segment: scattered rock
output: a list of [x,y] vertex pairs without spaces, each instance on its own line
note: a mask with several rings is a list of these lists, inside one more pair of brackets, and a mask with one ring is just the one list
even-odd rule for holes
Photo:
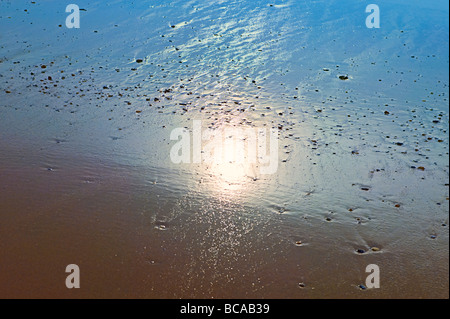
[[156,225],[155,228],[159,230],[163,231],[167,230],[167,226],[163,224],[158,224],[160,225]]

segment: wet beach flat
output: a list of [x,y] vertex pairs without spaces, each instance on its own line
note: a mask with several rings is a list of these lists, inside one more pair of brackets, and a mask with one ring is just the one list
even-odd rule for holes
[[[366,4],[359,1],[261,1],[85,1],[80,1],[80,28],[66,28],[66,5],[55,1],[0,1],[0,298],[294,298],[449,298],[449,91],[449,10],[447,1],[379,1],[381,28],[366,28]],[[205,156],[206,151],[195,150],[196,123],[227,138],[245,139],[249,151],[251,137],[241,138],[244,130],[274,132],[276,141],[276,171],[266,174],[260,169],[271,162],[195,162],[196,155]],[[194,140],[188,163],[176,163],[173,159],[175,141],[170,135],[178,129]],[[81,272],[81,289],[66,289],[66,265],[77,264]],[[380,270],[380,288],[366,289],[367,265],[377,265]],[[233,153],[233,146],[212,144],[227,154]]]

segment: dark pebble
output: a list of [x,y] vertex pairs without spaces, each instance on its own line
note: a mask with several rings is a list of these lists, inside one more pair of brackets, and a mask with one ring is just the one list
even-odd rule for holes
[[368,288],[364,285],[359,285],[358,287],[362,290],[366,290]]

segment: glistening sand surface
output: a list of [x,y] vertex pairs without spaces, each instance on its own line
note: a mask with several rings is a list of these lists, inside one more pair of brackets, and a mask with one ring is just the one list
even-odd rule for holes
[[[108,1],[78,1],[82,11],[80,30],[65,29],[65,6],[55,1],[1,1],[0,14],[0,298],[33,297],[212,298],[448,298],[448,196],[448,4],[441,0],[428,5],[415,1],[380,2],[382,27],[376,30],[365,28],[365,4],[359,1],[280,1],[271,6],[265,1]],[[279,169],[275,175],[261,175],[255,165],[174,165],[170,160],[170,132],[176,127],[192,128],[192,120],[202,120],[206,128],[276,128],[279,135]],[[371,263],[381,266],[381,289],[361,291],[358,287],[366,279],[365,267]],[[81,290],[68,290],[65,286],[65,266],[74,263],[81,267]]]

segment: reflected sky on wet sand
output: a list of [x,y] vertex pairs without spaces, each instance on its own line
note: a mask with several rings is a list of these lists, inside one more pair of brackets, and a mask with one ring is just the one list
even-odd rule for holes
[[[80,29],[67,29],[65,6],[57,1],[0,1],[0,263],[0,297],[180,298],[448,298],[448,211],[449,207],[448,98],[448,4],[444,1],[384,1],[377,3],[381,11],[381,29],[366,28],[366,3],[354,0],[318,1],[127,1],[77,1],[82,10]],[[189,162],[177,164],[171,156],[178,140],[171,139],[172,132],[181,129],[189,139]],[[64,287],[66,265],[80,265],[83,289],[70,291]],[[362,290],[369,263],[381,268],[382,289]],[[201,136],[201,148],[195,148],[195,123],[201,123],[202,133],[210,131],[221,136],[221,141]],[[207,157],[209,150],[223,155],[221,162],[195,162],[195,156]],[[257,136],[263,129],[267,143],[258,144]],[[271,131],[277,143],[269,144]],[[273,163],[276,170],[263,173]],[[242,162],[233,156],[243,153]]]

